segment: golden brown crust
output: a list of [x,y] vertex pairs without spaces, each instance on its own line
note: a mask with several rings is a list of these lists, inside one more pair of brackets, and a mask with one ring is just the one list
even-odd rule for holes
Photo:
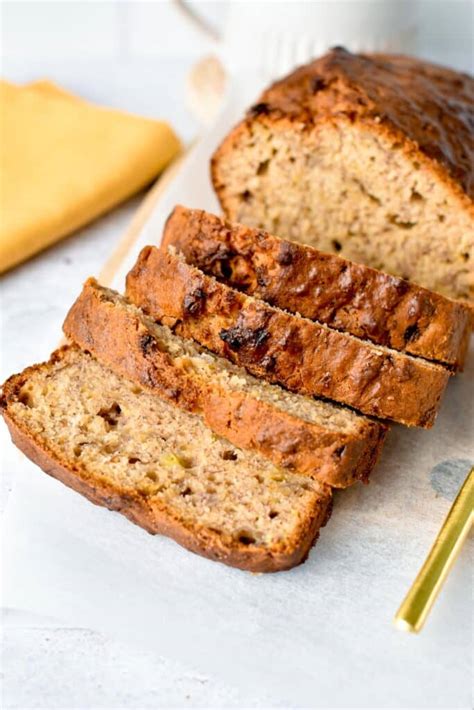
[[[417,158],[437,173],[469,205],[474,196],[474,144],[472,138],[472,123],[474,119],[474,81],[470,76],[411,57],[392,55],[357,55],[338,47],[315,61],[298,69],[263,92],[257,104],[251,108],[246,119],[237,127],[236,131],[256,120],[272,123],[283,120],[309,127],[326,122],[343,121],[368,125],[376,132],[390,135],[396,141],[400,141],[405,151],[417,154]],[[218,192],[223,197],[216,172],[220,150],[225,151],[235,138],[234,131],[218,150],[213,159],[212,172]]]
[[450,374],[446,369],[413,357],[377,347],[369,343],[335,331],[317,323],[288,314],[221,284],[173,255],[152,247],[145,247],[127,278],[127,295],[131,301],[156,318],[173,327],[178,334],[193,338],[218,354],[227,357],[256,375],[304,394],[323,396],[351,406],[367,414],[390,419],[412,426],[432,427]]
[[334,328],[391,348],[447,364],[457,369],[462,368],[471,327],[471,315],[468,306],[401,279],[302,244],[281,239],[264,231],[230,223],[204,211],[177,206],[168,218],[163,235],[162,247],[173,245],[183,254],[188,262],[233,287],[262,299],[273,305],[324,323]]
[[326,524],[331,512],[332,502],[329,488],[325,488],[321,496],[315,499],[314,508],[303,523],[298,540],[289,541],[278,550],[254,546],[250,548],[203,526],[187,526],[156,498],[151,498],[130,489],[123,489],[99,476],[93,477],[86,473],[77,462],[61,461],[36,434],[24,429],[22,422],[17,420],[9,409],[9,404],[16,399],[19,390],[31,373],[60,359],[68,351],[67,347],[53,353],[50,362],[28,368],[20,374],[12,376],[4,385],[0,405],[0,409],[9,429],[13,442],[29,458],[47,473],[96,504],[121,513],[136,524],[153,534],[163,534],[173,539],[185,548],[202,556],[245,570],[256,572],[274,572],[289,569],[305,561],[311,547],[317,539],[320,527]]
[[360,418],[359,429],[352,434],[342,433],[301,419],[256,398],[246,392],[225,390],[217,380],[210,382],[186,368],[186,364],[163,351],[138,314],[109,300],[94,280],[88,279],[81,294],[67,315],[63,328],[66,336],[116,373],[133,381],[186,411],[200,414],[209,427],[238,447],[254,450],[277,464],[308,475],[334,487],[345,487],[359,480],[367,480],[381,449],[386,429],[385,425]]

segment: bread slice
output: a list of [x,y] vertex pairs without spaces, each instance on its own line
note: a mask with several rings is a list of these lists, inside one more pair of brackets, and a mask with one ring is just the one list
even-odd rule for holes
[[66,347],[53,354],[49,362],[31,367],[9,379],[4,386],[1,408],[15,444],[45,471],[94,502],[121,513],[150,532],[167,535],[194,552],[236,567],[257,572],[267,572],[287,569],[303,561],[331,512],[331,489],[310,478],[281,470],[257,455],[246,453],[213,434],[198,417],[184,412],[107,369],[90,355],[74,347]]
[[410,57],[382,55],[356,55],[338,47],[321,58],[299,69],[266,90],[241,122],[222,143],[212,159],[212,180],[223,209],[229,219],[331,252],[409,280],[450,297],[474,301],[474,136],[474,82],[471,77]]
[[279,307],[381,345],[443,363],[456,369],[462,367],[471,329],[471,314],[468,306],[398,278],[334,255],[321,252],[311,247],[279,238],[264,231],[231,223],[204,211],[177,206],[168,218],[163,235],[162,247],[173,245],[190,263],[227,284]]
[[226,357],[254,374],[303,394],[323,396],[353,407],[367,414],[428,428],[433,424],[449,374],[444,367],[381,347],[331,329],[326,326],[280,310],[218,282],[173,254],[146,246],[140,253],[137,263],[127,277],[127,297],[153,317],[172,327],[177,334],[194,339],[217,354]]
[[68,338],[115,372],[187,411],[200,414],[211,429],[237,446],[257,451],[276,465],[308,475],[335,487],[345,487],[359,480],[367,480],[381,449],[386,430],[385,426],[337,405],[285,391],[278,386],[256,379],[228,361],[212,354],[191,341],[176,336],[165,326],[159,325],[114,291],[99,286],[94,279],[89,279],[68,314],[63,327]]

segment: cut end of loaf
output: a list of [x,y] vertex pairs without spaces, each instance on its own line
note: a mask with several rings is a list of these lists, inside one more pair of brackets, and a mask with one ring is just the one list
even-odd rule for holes
[[331,497],[329,488],[304,476],[288,473],[255,455],[248,454],[214,435],[198,417],[183,412],[111,372],[89,355],[69,346],[56,353],[49,363],[28,369],[5,383],[2,404],[3,413],[18,445],[47,471],[95,502],[120,511],[153,533],[165,533],[195,552],[252,571],[273,571],[289,568],[304,560],[329,512]]
[[474,300],[474,234],[473,209],[469,198],[454,187],[413,144],[399,139],[379,124],[353,123],[345,119],[305,126],[286,119],[259,116],[246,120],[231,133],[214,156],[212,172],[214,185],[224,211],[228,219],[258,228],[263,228],[282,237],[301,242],[393,274],[455,299]]

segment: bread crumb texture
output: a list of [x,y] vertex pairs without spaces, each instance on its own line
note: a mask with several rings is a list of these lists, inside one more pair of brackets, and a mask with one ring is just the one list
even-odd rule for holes
[[271,86],[216,151],[212,164],[213,183],[227,218],[375,267],[454,298],[474,300],[474,239],[472,118],[474,111],[474,82],[470,77],[407,57],[353,55],[343,50],[335,50]]
[[244,392],[259,400],[308,422],[320,425],[330,430],[343,433],[356,433],[368,425],[370,420],[362,415],[340,405],[293,393],[275,384],[271,384],[247,373],[245,369],[236,365],[228,360],[214,354],[194,341],[175,335],[169,327],[159,324],[117,293],[111,290],[94,284],[94,288],[101,294],[101,298],[106,299],[117,307],[126,310],[134,320],[144,325],[157,347],[171,357],[176,365],[198,376],[205,382],[215,381],[228,391]]
[[[74,348],[65,348],[49,363],[31,368],[7,383],[5,389],[6,406],[10,419],[51,453],[57,461],[67,462],[83,480],[92,482],[94,486],[111,485],[124,497],[139,495],[143,500],[143,505],[165,509],[180,526],[190,530],[204,529],[221,538],[224,547],[264,549],[281,553],[293,553],[316,519],[323,521],[328,513],[331,496],[329,488],[307,477],[284,471],[256,455],[242,451],[212,433],[198,417],[184,412],[106,369],[88,354]],[[306,546],[310,545],[317,533],[316,528]]]

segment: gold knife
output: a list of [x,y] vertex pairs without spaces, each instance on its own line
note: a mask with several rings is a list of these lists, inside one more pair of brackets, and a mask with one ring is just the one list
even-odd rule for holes
[[458,555],[474,521],[474,466],[468,474],[421,569],[398,610],[394,618],[394,623],[397,628],[413,633],[417,633],[421,630],[432,607]]

